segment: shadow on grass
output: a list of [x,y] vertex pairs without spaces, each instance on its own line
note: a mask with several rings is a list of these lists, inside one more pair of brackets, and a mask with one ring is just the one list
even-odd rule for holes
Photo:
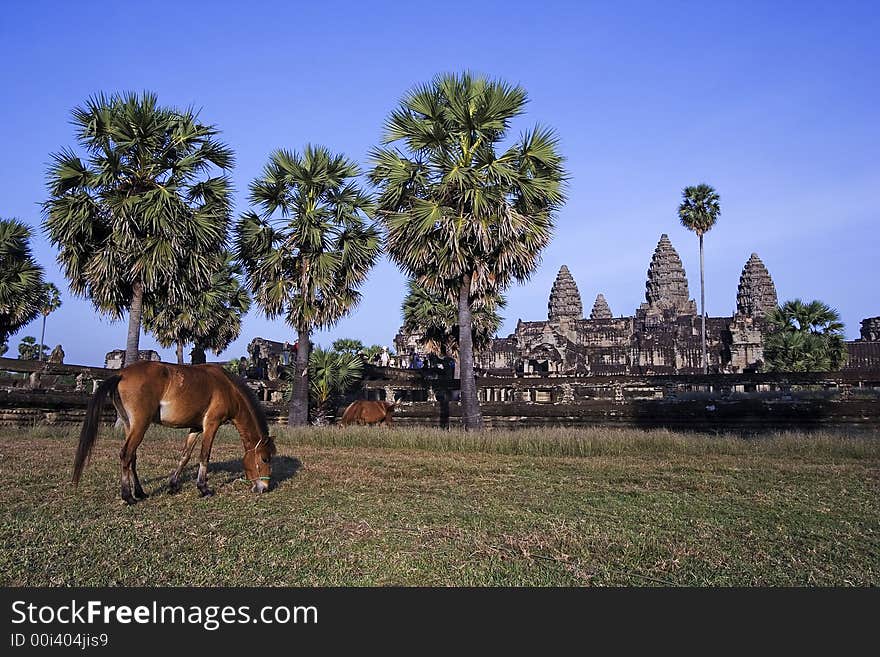
[[[210,462],[208,466],[208,481],[211,482],[213,473],[214,477],[222,477],[220,483],[228,485],[245,477],[242,458],[223,461]],[[271,491],[278,487],[280,483],[295,476],[302,467],[302,462],[297,458],[286,456],[277,456],[272,459],[272,472],[269,491]],[[189,465],[181,474],[180,481],[181,486],[193,482],[197,479],[198,465]],[[143,483],[147,486],[161,481],[165,484],[152,493],[170,492],[167,475],[144,479]]]

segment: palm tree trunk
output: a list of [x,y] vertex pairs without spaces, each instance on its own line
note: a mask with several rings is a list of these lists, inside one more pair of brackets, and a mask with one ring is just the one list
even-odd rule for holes
[[700,261],[701,310],[701,334],[702,356],[702,367],[704,375],[708,373],[706,330],[705,296],[704,285],[704,260],[703,235],[701,232],[699,235]]
[[143,299],[143,284],[138,280],[133,287],[133,296],[130,311],[124,366],[128,366],[138,361],[139,353],[139,336],[141,324]]
[[47,315],[43,314],[41,335],[40,342],[39,352],[38,357],[38,362],[42,361],[44,349],[44,342],[46,319]]
[[177,343],[176,353],[177,357],[177,364],[181,365],[185,364],[184,359],[184,343],[182,340],[178,340]]
[[298,344],[292,384],[292,391],[289,409],[288,426],[303,426],[308,424],[309,385],[308,374],[309,346],[309,329],[301,326],[298,330]]
[[459,334],[459,357],[460,389],[463,429],[479,431],[483,429],[483,420],[478,399],[474,371],[474,359],[472,337],[472,313],[470,305],[470,289],[471,277],[469,273],[464,278],[461,285],[458,302]]

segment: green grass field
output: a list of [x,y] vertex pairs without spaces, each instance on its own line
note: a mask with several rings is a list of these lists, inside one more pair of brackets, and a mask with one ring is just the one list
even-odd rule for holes
[[789,435],[750,440],[608,429],[489,432],[481,436],[430,430],[369,428],[278,431],[279,456],[274,465],[272,492],[258,497],[240,480],[242,450],[236,435],[226,428],[215,445],[210,481],[217,495],[201,499],[194,485],[195,465],[189,464],[183,491],[171,496],[164,485],[179,456],[184,433],[152,427],[139,452],[138,469],[150,499],[128,508],[118,497],[118,435],[105,428],[78,490],[69,483],[77,429],[0,430],[0,584],[9,586],[118,585],[230,586],[395,585],[880,585],[880,439]]

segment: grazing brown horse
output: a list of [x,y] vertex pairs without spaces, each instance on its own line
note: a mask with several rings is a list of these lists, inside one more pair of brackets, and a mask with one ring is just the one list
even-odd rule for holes
[[386,425],[392,425],[392,413],[396,404],[383,401],[377,401],[357,400],[349,405],[346,409],[341,419],[341,425],[360,424],[372,424],[383,423]]
[[191,366],[142,361],[127,367],[101,384],[89,402],[74,463],[73,482],[78,483],[86,461],[96,440],[101,413],[107,396],[111,398],[126,431],[126,437],[121,452],[121,496],[129,505],[147,496],[139,481],[136,468],[137,450],[150,424],[189,429],[180,461],[169,482],[172,493],[179,489],[179,478],[201,433],[202,441],[197,486],[203,496],[213,494],[207,484],[207,468],[215,435],[220,425],[231,421],[239,433],[245,450],[243,461],[246,478],[253,482],[253,492],[268,491],[271,472],[270,461],[276,450],[264,413],[249,388],[218,365],[208,364]]

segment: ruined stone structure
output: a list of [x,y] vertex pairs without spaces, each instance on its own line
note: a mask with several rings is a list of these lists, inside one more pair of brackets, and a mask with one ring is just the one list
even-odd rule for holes
[[[631,316],[614,317],[603,293],[596,297],[589,319],[584,319],[582,300],[576,283],[567,267],[563,265],[551,289],[548,305],[548,319],[543,321],[518,321],[515,332],[506,338],[496,338],[488,349],[476,356],[478,370],[496,375],[549,376],[559,375],[580,376],[607,375],[693,374],[701,372],[700,318],[697,307],[690,295],[687,277],[680,258],[667,235],[662,234],[647,269],[645,300]],[[706,321],[708,355],[710,372],[749,372],[761,367],[763,355],[762,329],[767,312],[777,305],[776,291],[768,271],[756,254],[752,254],[742,272],[737,293],[736,314],[732,317],[708,317]],[[403,349],[417,343],[417,337],[401,333],[397,339]]]
[[[125,349],[118,349],[108,352],[105,356],[105,368],[110,369],[122,369],[125,357]],[[154,350],[140,350],[138,353],[138,360],[157,361],[161,361],[160,355]]]
[[860,341],[865,342],[880,342],[880,316],[868,318],[861,321],[860,337]]
[[860,371],[880,371],[880,316],[867,318],[861,321],[860,339],[846,343],[847,353],[847,362],[842,369]]
[[48,359],[48,363],[53,364],[63,364],[65,353],[60,343],[51,352]]

